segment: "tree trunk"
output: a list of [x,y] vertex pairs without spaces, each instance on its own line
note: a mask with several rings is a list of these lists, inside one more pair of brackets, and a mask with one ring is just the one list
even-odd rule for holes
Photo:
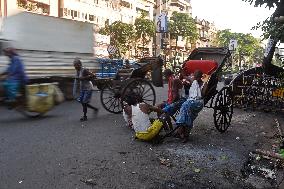
[[241,57],[241,53],[239,53],[239,69],[242,67],[241,62],[242,58]]

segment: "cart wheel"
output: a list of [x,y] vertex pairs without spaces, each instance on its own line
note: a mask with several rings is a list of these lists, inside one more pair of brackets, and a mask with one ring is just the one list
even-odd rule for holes
[[103,106],[107,111],[111,113],[118,114],[122,112],[122,108],[121,101],[120,96],[121,98],[121,94],[120,92],[121,88],[119,87],[105,86],[101,91],[101,96],[100,94],[101,102]]
[[233,97],[232,93],[231,88],[227,87],[223,87],[218,93],[215,102],[214,112],[213,114],[215,127],[216,127],[218,131],[222,133],[226,131],[230,125],[233,112]]
[[130,92],[133,92],[138,95],[140,99],[139,100],[147,104],[151,105],[155,105],[156,100],[156,96],[155,91],[151,83],[143,79],[135,79],[126,85],[123,91],[122,96],[123,97]]

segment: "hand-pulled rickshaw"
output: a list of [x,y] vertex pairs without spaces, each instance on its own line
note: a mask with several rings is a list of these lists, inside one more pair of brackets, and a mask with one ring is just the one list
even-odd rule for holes
[[192,51],[192,52],[189,56],[187,61],[183,64],[182,69],[186,74],[192,74],[197,69],[203,72],[203,74],[209,75],[208,86],[204,98],[204,103],[205,107],[213,109],[213,113],[214,123],[217,130],[222,133],[226,131],[228,128],[230,126],[233,112],[233,94],[230,87],[225,86],[218,91],[218,87],[219,79],[221,75],[224,68],[229,65],[228,62],[230,55],[231,57],[230,51],[226,48],[209,48],[198,48]]
[[[105,78],[93,80],[101,92],[101,101],[104,108],[111,113],[122,113],[122,104],[121,100],[125,95],[131,91],[136,93],[141,98],[140,100],[151,105],[155,105],[156,100],[156,96],[154,88],[152,85],[159,87],[163,85],[162,72],[163,60],[157,57],[148,57],[140,60],[139,63],[147,63],[137,69],[121,69],[118,71],[116,79]],[[190,55],[188,59],[184,64],[182,69],[187,74],[191,74],[198,69],[210,76],[204,102],[208,108],[213,108],[214,111],[213,116],[215,125],[218,131],[225,132],[230,125],[233,112],[233,96],[230,87],[225,87],[218,91],[217,88],[219,78],[223,67],[225,67],[227,61],[230,56],[229,50],[225,48],[196,48]],[[152,73],[152,83],[144,77],[150,70]]]
[[274,110],[275,111],[284,111],[284,69],[278,66],[272,64],[272,60],[274,55],[277,43],[280,41],[283,43],[284,35],[284,23],[282,19],[282,22],[279,16],[284,17],[283,13],[284,7],[284,1],[280,1],[279,5],[272,16],[273,20],[272,22],[274,31],[270,35],[264,56],[262,67],[258,67],[247,70],[242,72],[230,83],[234,96],[235,105],[240,107],[256,109],[256,108],[261,109],[268,111]]
[[[162,78],[162,69],[163,61],[158,57],[146,57],[139,60],[141,66],[136,69],[118,69],[115,76],[112,78],[98,78],[93,80],[94,83],[100,91],[100,96],[101,102],[104,108],[109,112],[117,114],[122,112],[122,103],[121,99],[130,91],[134,91],[141,99],[140,100],[151,105],[155,105],[156,100],[156,96],[155,91],[153,85],[157,87],[163,87]],[[147,72],[151,72],[152,77],[151,82],[146,78]]]

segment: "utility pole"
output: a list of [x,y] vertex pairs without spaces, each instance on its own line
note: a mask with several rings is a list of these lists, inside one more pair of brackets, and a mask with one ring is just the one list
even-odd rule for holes
[[[163,48],[162,47],[162,43],[164,35],[167,31],[156,31],[157,35],[156,36],[156,48],[155,53],[156,51],[156,57],[159,54],[161,54]],[[167,6],[167,2],[170,0],[166,0],[164,3],[162,0],[157,0],[157,4],[155,8],[156,10],[156,18],[160,15],[161,15],[163,11],[162,12],[162,7]],[[157,23],[157,20],[156,21]],[[158,44],[160,45],[157,45]]]

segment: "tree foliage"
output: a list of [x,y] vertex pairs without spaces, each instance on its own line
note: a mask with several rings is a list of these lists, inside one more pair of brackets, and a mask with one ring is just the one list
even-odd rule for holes
[[116,21],[110,25],[106,25],[106,27],[101,29],[100,29],[99,33],[105,35],[109,35],[111,38],[110,44],[116,46],[119,50],[119,55],[117,56],[121,57],[121,55],[120,53],[124,54],[128,49],[129,51],[131,41],[134,39],[135,33],[134,26],[130,24],[124,23],[120,21]]
[[197,28],[194,19],[187,14],[185,13],[181,13],[174,11],[169,21],[169,31],[172,39],[176,39],[178,37],[176,36],[181,36],[186,39],[193,43],[195,43],[198,37]]
[[135,27],[135,35],[136,41],[141,41],[143,46],[143,47],[151,41],[151,39],[155,34],[155,25],[153,21],[145,18],[147,16],[144,14],[142,14],[141,17],[136,18],[134,25]]
[[263,32],[263,37],[266,39],[270,37],[272,37],[280,39],[282,41],[284,41],[284,24],[282,23],[278,23],[274,21],[274,17],[277,17],[282,14],[283,16],[284,10],[284,0],[241,0],[247,2],[257,7],[260,6],[264,6],[270,8],[274,8],[276,9],[274,13],[270,17],[263,21],[261,21],[252,29],[257,29],[261,28],[264,33]]
[[263,6],[263,5],[270,8],[277,6],[279,4],[279,0],[244,0],[242,1],[249,2],[251,4],[252,4],[257,7],[259,6]]
[[237,40],[238,46],[236,51],[238,62],[242,60],[247,60],[247,63],[251,64],[252,63],[260,63],[263,57],[263,53],[264,49],[261,45],[261,41],[255,38],[250,34],[236,33],[232,32],[228,29],[225,30],[222,30],[217,32],[217,42],[218,46],[223,46],[228,47],[231,39],[233,39]]

